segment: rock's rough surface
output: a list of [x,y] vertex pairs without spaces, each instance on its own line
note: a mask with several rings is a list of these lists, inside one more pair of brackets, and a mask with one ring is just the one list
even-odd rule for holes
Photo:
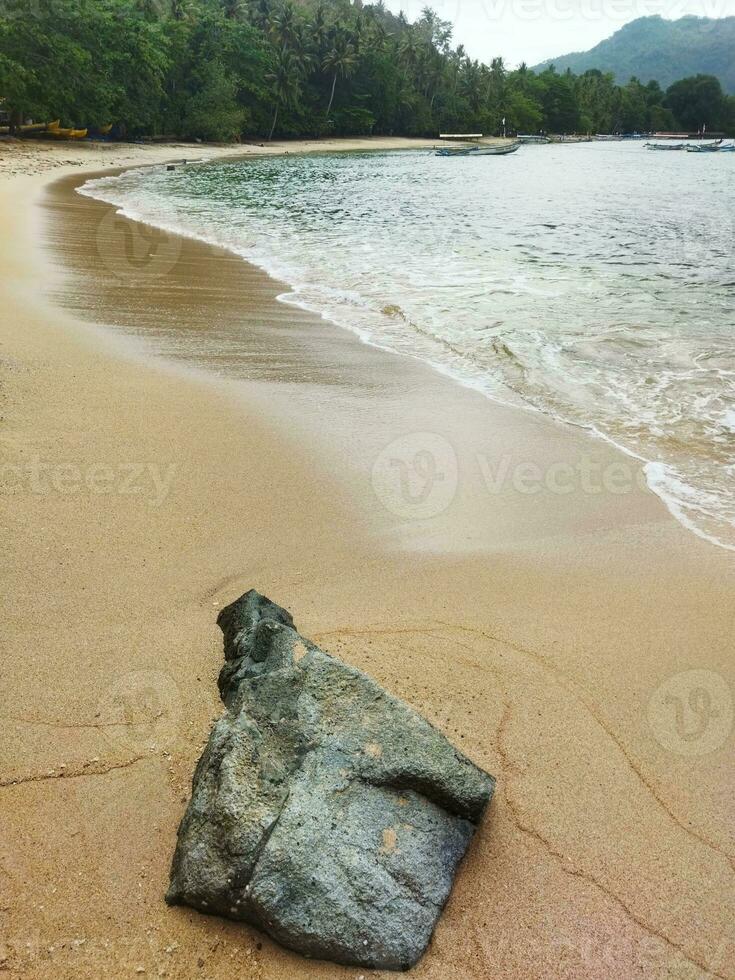
[[494,780],[455,749],[438,730],[359,671],[340,662],[299,635],[287,611],[251,590],[219,614],[227,658],[218,681],[227,712],[216,724],[194,774],[192,799],[180,826],[167,901],[245,921],[263,929],[282,944],[307,955],[365,967],[407,969],[422,956],[448,895],[458,866],[494,789]]

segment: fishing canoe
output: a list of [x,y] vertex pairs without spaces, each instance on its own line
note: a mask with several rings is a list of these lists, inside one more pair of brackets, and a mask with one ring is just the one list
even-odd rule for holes
[[511,144],[491,145],[484,146],[480,144],[476,149],[475,156],[496,155],[506,155],[515,152],[520,148],[521,143],[517,141]]
[[70,139],[82,139],[86,137],[88,131],[87,129],[60,128],[49,131],[49,135],[57,139],[63,140]]
[[695,145],[687,145],[685,148],[687,152],[706,153],[717,152],[721,150],[721,147],[718,142],[717,144]]
[[437,156],[451,157],[458,156],[487,156],[506,155],[517,151],[521,145],[520,141],[516,141],[511,143],[493,144],[484,144],[479,142],[469,146],[444,147],[438,148],[435,152]]
[[646,143],[645,145],[647,149],[651,150],[666,151],[683,151],[685,148],[685,144],[681,143],[676,144]]
[[437,149],[435,155],[445,157],[466,156],[471,154],[475,154],[479,151],[477,146],[471,146],[467,147],[460,146],[456,147],[444,147]]
[[[17,127],[18,134],[44,133],[53,131],[59,127],[59,120],[48,123],[38,123],[22,124]],[[6,135],[10,133],[10,125],[4,125],[0,127],[0,135]]]

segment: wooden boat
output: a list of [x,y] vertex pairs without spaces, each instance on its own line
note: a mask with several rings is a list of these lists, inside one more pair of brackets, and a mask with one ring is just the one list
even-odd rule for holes
[[516,137],[518,141],[523,144],[549,144],[552,142],[548,137],[540,135],[520,134]]
[[551,134],[549,138],[551,143],[563,143],[568,144],[585,143],[589,143],[593,142],[593,137],[590,135],[577,135],[555,134]]
[[510,144],[492,145],[479,145],[476,149],[474,156],[497,155],[507,155],[516,151],[520,148],[521,143],[517,141]]
[[473,141],[468,146],[466,142],[461,145],[455,146],[440,147],[435,150],[436,155],[445,157],[464,156],[506,155],[516,151],[522,144],[517,140],[511,143],[492,144],[479,142],[482,138],[482,134],[440,134],[440,138],[452,141],[454,140]]
[[479,151],[477,146],[459,146],[455,147],[442,147],[437,149],[435,155],[445,157],[466,156],[471,154],[475,154]]
[[49,135],[57,139],[81,139],[86,137],[88,131],[87,129],[60,128],[49,131]]
[[707,153],[716,152],[721,150],[721,140],[716,143],[693,145],[686,145],[685,149],[688,152]]
[[[34,133],[41,134],[58,129],[60,121],[56,120],[49,123],[36,123],[22,124],[17,127],[18,134],[32,134]],[[10,133],[10,125],[2,125],[0,128],[0,135],[6,135]]]
[[113,128],[113,124],[109,124],[102,126],[98,127],[98,133],[102,136],[106,136],[110,134]]
[[[461,134],[451,133],[440,133],[439,138],[446,141],[459,143],[459,145],[436,148],[436,155],[445,157],[450,156],[465,156],[477,149],[476,145],[472,145],[474,142],[482,137],[482,133],[465,133]],[[467,145],[469,140],[470,145]]]
[[669,144],[663,143],[649,143],[651,142],[645,144],[646,148],[650,150],[667,151],[681,151],[685,149],[685,143],[673,143]]

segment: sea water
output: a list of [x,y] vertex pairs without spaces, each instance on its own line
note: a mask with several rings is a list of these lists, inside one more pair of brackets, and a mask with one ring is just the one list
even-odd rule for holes
[[128,216],[227,247],[290,285],[282,299],[318,312],[372,344],[422,359],[490,397],[585,427],[643,462],[649,485],[689,529],[717,544],[735,550],[735,154],[652,154],[636,141],[616,143],[526,146],[508,157],[442,158],[425,151],[261,157],[166,169],[157,167],[88,182],[81,191],[116,205]]

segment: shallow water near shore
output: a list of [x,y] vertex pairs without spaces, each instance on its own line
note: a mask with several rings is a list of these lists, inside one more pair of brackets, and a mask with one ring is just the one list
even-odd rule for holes
[[651,155],[638,143],[526,147],[510,157],[441,159],[426,152],[373,153],[252,159],[178,168],[138,170],[86,183],[83,192],[116,205],[129,217],[227,247],[290,285],[291,291],[280,298],[320,313],[375,345],[422,359],[489,396],[584,426],[643,461],[649,484],[679,519],[697,533],[724,547],[735,548],[735,347],[732,342],[735,281],[732,250],[735,197],[731,155]]

